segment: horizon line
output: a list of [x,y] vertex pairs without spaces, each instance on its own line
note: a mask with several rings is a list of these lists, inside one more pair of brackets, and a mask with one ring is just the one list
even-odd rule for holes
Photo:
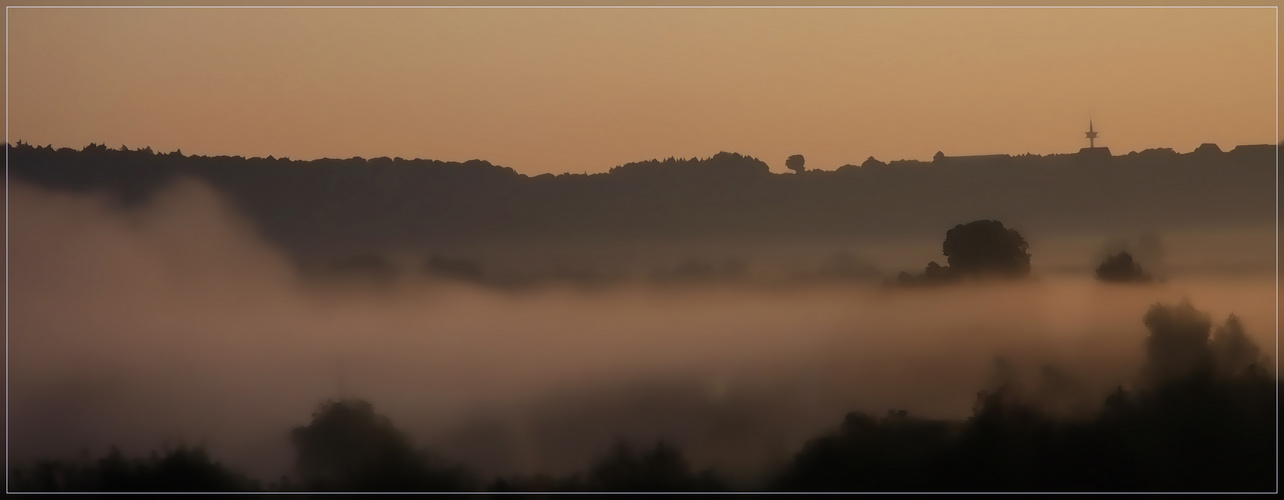
[[[350,160],[359,158],[367,161],[380,158],[398,159],[409,162],[416,161],[436,161],[446,163],[464,163],[475,161],[485,162],[493,166],[508,168],[522,175],[535,176],[547,174],[558,175],[608,174],[610,169],[636,163],[674,159],[684,161],[698,161],[703,158],[698,155],[687,158],[674,156],[663,158],[658,157],[621,163],[602,171],[591,174],[584,172],[578,174],[568,171],[560,173],[548,172],[537,174],[529,174],[521,172],[510,166],[493,163],[489,160],[478,158],[463,160],[448,160],[429,158],[405,158],[400,156],[392,157],[385,155],[370,157],[356,155],[348,157],[331,157],[327,156],[305,159],[293,158],[289,156],[278,156],[270,154],[266,156],[246,156],[242,154],[183,154],[180,147],[172,151],[164,152],[153,150],[152,155],[166,155],[178,153],[183,157],[198,157],[215,158],[219,157],[240,158],[245,160],[260,159],[287,160],[293,162],[307,162],[327,160]],[[946,158],[962,159],[984,157],[1012,157],[1030,156],[1043,157],[1077,155],[1089,149],[1108,150],[1109,145],[1093,148],[1084,147],[1077,151],[1052,153],[991,153],[960,155],[944,155],[943,151],[937,151]],[[1171,150],[1180,155],[1191,154],[1204,145],[1215,145],[1223,155],[1244,146],[1273,146],[1277,148],[1284,147],[1284,141],[1274,144],[1268,143],[1238,144],[1228,149],[1223,149],[1217,143],[1205,142],[1188,153],[1181,153],[1170,147],[1156,147],[1120,154],[1111,154],[1110,158],[1156,150]],[[39,149],[50,148],[55,152],[64,149],[70,149],[76,152],[82,152],[90,146],[101,146],[110,151],[122,152],[120,149],[109,146],[105,143],[92,142],[78,149],[66,146],[54,147],[52,143],[44,145],[35,144],[18,139],[15,143],[6,143],[6,157],[9,149],[22,145]],[[767,163],[759,157],[734,151],[721,150],[702,159],[708,159],[723,153],[738,155]],[[883,161],[870,156],[868,157],[887,164],[895,162],[910,162],[933,163],[933,157],[926,160],[907,158]],[[121,144],[131,152],[153,149],[149,146],[130,148],[127,144]],[[834,170],[810,169],[806,171],[835,171],[841,167],[860,164],[848,162],[838,166]]]
[[1117,9],[1279,9],[1277,5],[1108,5],[471,5],[370,5],[364,6],[342,5],[128,5],[9,5],[5,9],[221,9]]

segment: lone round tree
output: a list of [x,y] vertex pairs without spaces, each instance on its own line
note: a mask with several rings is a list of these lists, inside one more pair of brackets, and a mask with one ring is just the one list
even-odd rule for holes
[[1001,222],[996,220],[979,220],[964,224],[957,225],[946,233],[946,238],[943,244],[943,253],[946,257],[951,272],[957,275],[972,275],[989,274],[1016,277],[1028,275],[1030,271],[1030,256],[1028,252],[1028,244],[1016,229],[1005,228]]
[[1097,279],[1107,282],[1118,283],[1146,283],[1152,279],[1141,267],[1129,252],[1121,252],[1107,257],[1095,270]]
[[786,167],[791,170],[795,171],[797,173],[802,173],[805,169],[804,165],[806,160],[802,154],[796,154],[789,157],[786,161]]
[[979,220],[964,224],[960,224],[947,231],[942,253],[947,257],[947,266],[942,266],[933,261],[929,263],[923,274],[916,276],[902,271],[890,284],[909,285],[933,285],[950,283],[974,276],[999,276],[1009,278],[1021,278],[1030,273],[1030,258],[1027,241],[1014,229],[1005,228],[998,220]]

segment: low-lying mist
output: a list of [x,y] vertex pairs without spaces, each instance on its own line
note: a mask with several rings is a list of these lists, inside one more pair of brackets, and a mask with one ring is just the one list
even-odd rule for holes
[[[920,289],[889,289],[868,283],[822,282],[803,287],[746,287],[723,281],[699,287],[658,286],[641,282],[606,288],[545,287],[524,294],[446,279],[397,280],[378,286],[319,286],[301,276],[285,254],[262,242],[252,225],[202,183],[179,183],[142,208],[124,210],[101,197],[57,194],[15,183],[9,185],[9,443],[13,461],[97,453],[113,444],[136,454],[178,441],[201,444],[233,466],[269,480],[291,472],[288,430],[305,422],[322,399],[364,397],[433,451],[489,474],[559,473],[584,467],[616,438],[677,442],[695,465],[713,467],[731,478],[749,478],[785,460],[807,440],[855,409],[880,414],[891,408],[929,417],[956,418],[971,413],[978,390],[1018,378],[1066,418],[1095,410],[1106,393],[1139,378],[1146,331],[1141,320],[1150,304],[1188,299],[1219,322],[1234,313],[1271,359],[1276,359],[1274,275],[1270,272],[1178,276],[1155,285],[1106,285],[1084,273],[1036,273],[1036,279],[1007,284],[976,284]],[[1044,239],[1028,236],[1036,262]],[[1101,238],[1079,247],[1095,252]]]

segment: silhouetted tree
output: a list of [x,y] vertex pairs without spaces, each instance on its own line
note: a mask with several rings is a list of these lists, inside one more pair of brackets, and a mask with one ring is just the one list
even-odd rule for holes
[[1244,332],[1241,321],[1234,314],[1214,330],[1208,314],[1197,310],[1186,300],[1175,306],[1156,304],[1150,308],[1143,320],[1150,333],[1147,339],[1147,362],[1146,371],[1150,382],[1157,383],[1203,373],[1223,378],[1241,376],[1261,369],[1266,365],[1259,348]]
[[1149,452],[1142,471],[1149,483],[1164,485],[1161,489],[1177,489],[1215,491],[1225,490],[1268,489],[1272,487],[1276,417],[1277,380],[1266,371],[1267,360],[1261,357],[1257,346],[1244,333],[1238,319],[1232,316],[1210,337],[1211,322],[1208,314],[1197,310],[1186,300],[1174,306],[1155,304],[1143,319],[1150,332],[1146,345],[1146,384],[1131,400],[1132,412],[1128,436]]
[[1219,326],[1214,330],[1210,344],[1213,366],[1215,371],[1222,376],[1233,377],[1242,376],[1265,366],[1265,360],[1262,356],[1260,349],[1245,333],[1241,322],[1238,317],[1232,314],[1228,318],[1223,325]]
[[949,267],[942,266],[934,261],[930,261],[924,269],[923,273],[919,275],[914,275],[903,271],[899,274],[894,282],[889,282],[888,285],[936,285],[943,284],[955,281],[960,275],[953,273]]
[[873,156],[869,156],[861,165],[861,169],[876,169],[888,166],[887,164],[874,158]]
[[153,452],[147,459],[129,459],[113,446],[103,458],[93,461],[73,461],[41,460],[29,468],[16,466],[10,470],[10,489],[15,491],[86,492],[187,492],[250,491],[259,489],[259,484],[211,459],[203,448],[182,445],[159,454]]
[[587,490],[583,479],[579,473],[566,477],[557,477],[547,474],[538,474],[530,477],[504,477],[495,479],[486,487],[486,491],[501,492],[581,492]]
[[962,275],[993,274],[1017,277],[1028,275],[1030,269],[1030,258],[1027,241],[1014,229],[1005,228],[1002,223],[996,220],[979,220],[970,223],[957,225],[948,231],[942,248],[951,272]]
[[902,271],[894,281],[885,282],[888,286],[901,285],[934,285],[954,282],[970,276],[995,275],[1015,278],[1027,275],[1030,269],[1028,245],[1016,230],[1005,228],[1001,222],[992,220],[982,220],[958,225],[947,231],[946,238],[942,246],[949,265],[942,266],[933,261],[926,266],[922,275],[915,276]]
[[804,165],[805,161],[804,156],[800,154],[796,154],[789,157],[786,161],[786,167],[791,170],[795,171],[797,173],[802,173],[805,169]]
[[361,400],[342,400],[323,403],[308,425],[295,428],[290,437],[297,454],[297,466],[303,489],[333,491],[453,491],[469,488],[470,480],[460,466],[441,464],[413,446],[406,436],[392,425],[388,418],[375,413],[371,404]]
[[860,412],[847,414],[837,432],[809,441],[797,455],[794,461],[771,485],[774,489],[790,491],[925,491],[946,489],[932,480],[935,465],[957,431],[958,425],[943,421],[925,420],[910,416],[903,411],[889,411],[885,418],[879,419]]
[[712,491],[727,490],[726,486],[710,472],[692,473],[688,464],[679,451],[663,442],[657,442],[654,448],[639,454],[623,441],[617,441],[608,455],[593,466],[587,477],[586,488],[595,491]]
[[948,281],[952,276],[949,269],[938,264],[934,261],[930,261],[924,270],[923,279],[930,283],[938,283]]
[[1095,270],[1097,279],[1108,282],[1121,283],[1142,283],[1151,281],[1151,277],[1143,271],[1140,265],[1134,261],[1132,255],[1128,252],[1120,252],[1106,258]]
[[1146,370],[1151,382],[1158,383],[1187,376],[1196,371],[1211,370],[1211,356],[1208,345],[1211,323],[1208,314],[1198,311],[1186,300],[1175,306],[1153,305],[1142,320],[1150,332],[1146,342],[1147,363]]
[[837,432],[808,441],[772,487],[787,490],[867,491],[1272,491],[1275,487],[1276,380],[1263,369],[1267,362],[1233,315],[1209,340],[1209,317],[1186,302],[1174,306],[1154,305],[1143,318],[1151,333],[1146,340],[1148,383],[1130,391],[1120,387],[1107,396],[1097,415],[1086,419],[1057,417],[1015,391],[1011,376],[996,390],[978,392],[973,416],[962,422],[936,422],[911,418],[897,411],[880,420],[861,413],[849,414]]

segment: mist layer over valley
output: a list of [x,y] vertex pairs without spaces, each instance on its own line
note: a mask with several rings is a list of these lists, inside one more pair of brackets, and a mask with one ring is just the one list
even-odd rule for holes
[[163,0],[139,7],[17,5],[6,9],[5,304],[6,493],[177,494],[756,492],[1185,492],[1278,492],[1278,276],[1278,12],[1271,6],[1187,8],[957,8],[836,5],[358,5],[171,8]]
[[[138,455],[176,441],[200,443],[234,467],[269,480],[292,472],[288,435],[325,398],[363,397],[436,454],[465,463],[483,476],[567,472],[585,468],[614,440],[675,442],[695,466],[711,467],[742,488],[761,488],[763,476],[851,411],[903,410],[932,418],[964,418],[974,410],[978,390],[1015,385],[1049,411],[1071,418],[1097,411],[1107,393],[1140,380],[1147,335],[1141,318],[1152,304],[1188,300],[1219,323],[1232,313],[1271,359],[1275,359],[1274,228],[1257,221],[1247,225],[1167,227],[1156,234],[1163,250],[1146,253],[1133,231],[1017,225],[1030,243],[1034,279],[918,289],[880,287],[882,280],[940,258],[940,236],[949,226],[926,228],[937,237],[869,238],[827,243],[766,238],[756,244],[699,240],[569,247],[516,245],[449,254],[433,263],[422,250],[389,251],[355,272],[320,279],[299,262],[297,252],[263,237],[262,225],[204,181],[180,178],[131,207],[100,191],[51,191],[13,180],[9,182],[9,445],[13,461],[96,453],[113,444]],[[1150,285],[1111,286],[1094,280],[1091,271],[1101,256],[1127,246],[1165,279]],[[617,277],[611,280],[553,280],[539,287],[512,287],[496,276],[537,275],[559,263]]]

